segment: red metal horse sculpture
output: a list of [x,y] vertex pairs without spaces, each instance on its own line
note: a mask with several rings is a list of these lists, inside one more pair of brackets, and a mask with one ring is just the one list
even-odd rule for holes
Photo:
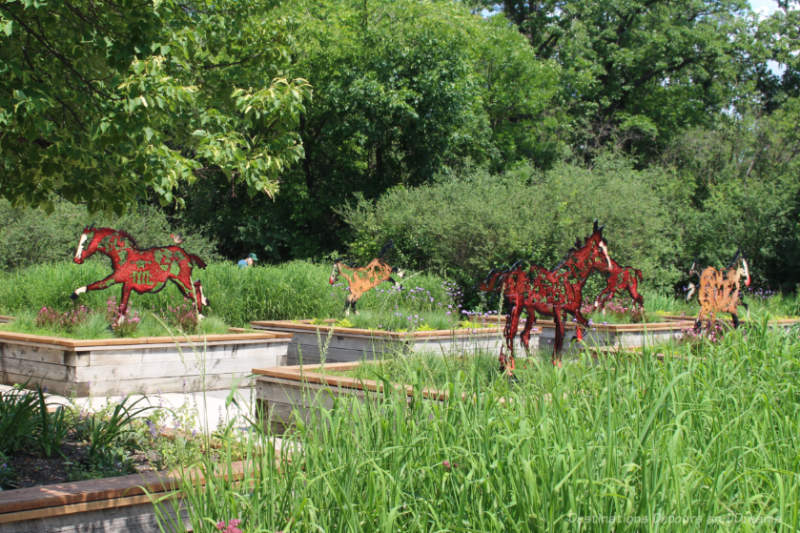
[[122,295],[119,310],[119,322],[123,322],[132,289],[138,293],[157,292],[163,289],[167,281],[172,281],[179,289],[184,297],[194,302],[199,314],[202,310],[202,306],[207,304],[200,281],[192,281],[191,276],[193,265],[203,268],[206,266],[203,260],[175,245],[142,249],[138,248],[134,239],[128,233],[108,228],[94,228],[94,226],[83,229],[73,262],[80,264],[87,258],[97,252],[103,253],[111,259],[113,272],[106,278],[78,288],[70,296],[74,299],[86,291],[104,289],[116,283],[122,283]]
[[[500,282],[504,295],[513,307],[506,319],[504,333],[508,355],[501,352],[500,358],[501,368],[510,374],[514,368],[513,342],[518,330],[520,315],[524,309],[528,315],[521,337],[524,347],[528,350],[530,334],[537,312],[554,318],[556,330],[552,363],[560,367],[560,351],[563,344],[566,316],[569,312],[582,326],[589,328],[589,323],[581,312],[583,286],[592,272],[611,272],[614,264],[608,254],[607,244],[602,236],[602,228],[595,222],[593,232],[585,241],[583,245],[573,248],[562,263],[551,271],[535,264],[528,267],[520,261],[506,270],[493,270],[479,286],[483,290],[497,290]],[[577,338],[582,340],[582,331],[578,327]]]

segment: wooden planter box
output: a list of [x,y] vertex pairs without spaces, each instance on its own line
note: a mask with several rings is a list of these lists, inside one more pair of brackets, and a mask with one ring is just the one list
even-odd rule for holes
[[[345,376],[326,374],[319,371],[322,367],[329,370],[344,371],[356,368],[365,362],[346,362],[344,363],[307,364],[273,368],[253,369],[256,379],[256,408],[265,423],[270,423],[273,433],[279,435],[291,426],[295,411],[306,421],[315,410],[332,408],[336,397],[351,396],[364,400],[371,394],[383,392],[383,383],[372,380],[358,379]],[[447,392],[435,389],[426,389],[422,391],[423,397],[438,401],[446,398]],[[397,384],[395,388],[404,392],[410,399],[414,389],[409,385]]]
[[[769,326],[773,327],[777,327],[785,329],[789,329],[800,324],[800,318],[781,318],[768,321]],[[662,315],[662,319],[669,321],[689,321],[693,326],[697,316],[675,315]],[[731,324],[730,314],[726,313],[717,313],[717,319],[729,325]],[[742,319],[740,314],[740,324],[747,326],[747,320]]]
[[[311,364],[320,363],[323,358],[328,362],[355,362],[400,353],[422,352],[445,353],[473,353],[479,350],[499,353],[500,348],[503,344],[502,327],[494,324],[475,329],[440,330],[409,332],[403,333],[340,327],[312,324],[310,320],[294,321],[255,321],[250,323],[252,328],[291,333],[294,337],[288,348],[287,365],[295,365],[301,362]],[[539,330],[533,331],[532,340]]]
[[[371,361],[296,365],[271,368],[253,369],[256,379],[256,407],[257,415],[262,417],[265,424],[269,424],[274,434],[279,435],[284,433],[298,416],[308,423],[312,414],[319,409],[331,409],[336,399],[342,397],[355,397],[364,402],[369,396],[383,392],[384,383],[373,380],[355,378],[322,372],[323,368],[330,371],[345,371],[352,370],[363,364],[371,364]],[[643,351],[637,347],[627,347],[618,346],[591,348],[587,350],[596,362],[602,362],[611,355],[624,353],[641,355]],[[419,392],[424,399],[434,401],[442,401],[448,398],[448,392],[444,390],[426,388]],[[391,384],[394,389],[406,395],[410,402],[414,392],[413,386],[405,384]],[[657,360],[663,360],[677,357],[668,351],[664,353],[651,353]],[[545,395],[542,399],[548,401],[550,395]],[[501,397],[501,404],[506,402]]]
[[[610,347],[635,348],[665,343],[672,341],[680,340],[686,330],[691,329],[693,321],[670,321],[622,324],[594,324],[585,332],[583,345],[588,346],[605,346]],[[540,348],[552,348],[555,335],[555,327],[553,323],[548,324],[542,323],[542,333],[540,337]],[[565,342],[565,348],[569,340],[572,347],[578,344],[571,342],[575,337],[577,327],[575,323],[570,323],[566,325]]]
[[[0,533],[85,532],[118,532],[147,533],[159,531],[153,499],[166,496],[169,500],[171,493],[177,485],[177,480],[160,473],[148,473],[33,487],[0,492]],[[174,517],[173,502],[166,500],[159,507],[163,514]],[[184,516],[184,525],[189,526]]]
[[[622,348],[649,346],[680,339],[685,331],[692,328],[694,321],[691,319],[677,318],[657,322],[606,324],[594,324],[585,332],[583,344],[575,342],[576,336],[577,323],[569,321],[565,325],[565,333],[562,351],[577,351],[583,349],[598,347],[624,347]],[[540,330],[539,334],[531,339],[531,349],[537,348],[543,351],[552,351],[555,335],[555,323],[551,320],[537,320],[536,325]],[[504,323],[505,316],[488,317],[486,320],[495,323]],[[520,321],[520,332],[527,317],[523,316]]]
[[[39,533],[48,532],[71,533],[87,532],[100,533],[159,533],[156,517],[156,504],[161,514],[169,518],[169,524],[176,523],[174,498],[180,497],[175,491],[181,481],[178,476],[163,472],[155,472],[49,485],[0,492],[0,533]],[[233,476],[242,476],[242,463],[233,463]],[[184,526],[180,531],[186,531],[190,527],[185,510],[180,515]],[[198,483],[204,483],[203,479],[198,476]],[[153,500],[162,500],[154,505]]]
[[259,332],[183,337],[155,337],[128,339],[123,338],[92,340],[80,340],[0,331],[0,384],[26,383],[47,387],[48,392],[62,395],[95,396],[157,393],[162,392],[189,392],[228,388],[235,382],[245,386],[250,384],[251,368],[284,365],[291,334],[265,331]]
[[13,317],[8,316],[0,315],[0,324],[5,323],[11,322],[13,319]]

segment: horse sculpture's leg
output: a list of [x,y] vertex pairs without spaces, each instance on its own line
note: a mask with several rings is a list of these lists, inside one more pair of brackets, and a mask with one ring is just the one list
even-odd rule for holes
[[560,352],[563,344],[564,334],[565,333],[564,320],[561,309],[557,307],[554,311],[553,315],[555,323],[555,329],[554,350],[552,359],[552,363],[554,366],[561,367],[561,356]]
[[121,301],[119,305],[118,310],[119,314],[113,325],[117,326],[121,324],[125,321],[127,310],[128,303],[131,291],[131,287],[125,282],[122,287],[122,294]]
[[578,324],[576,327],[576,337],[578,341],[583,341],[583,336],[582,332],[581,327],[582,326],[588,330],[590,327],[588,320],[584,317],[579,308],[574,314],[574,315],[578,322]]
[[351,293],[346,298],[344,308],[344,312],[345,316],[349,316],[351,309],[355,315],[357,314],[356,305],[357,299],[353,298]]
[[112,285],[117,282],[113,278],[113,272],[112,274],[101,280],[92,283],[86,286],[80,287],[74,290],[70,297],[73,300],[77,299],[79,295],[91,290],[99,290],[104,289]]
[[514,340],[518,331],[519,322],[521,314],[523,308],[522,304],[516,303],[512,309],[507,320],[505,331],[505,340],[508,351],[508,356],[501,356],[501,365],[506,372],[510,374],[512,373],[515,367],[514,346]]
[[198,317],[200,314],[200,304],[197,300],[195,296],[195,290],[193,290],[191,282],[187,285],[184,280],[178,277],[170,277],[169,279],[173,282],[180,291],[184,297],[184,298],[189,300],[193,303],[198,314]]
[[734,328],[738,328],[740,323],[738,316],[738,314],[734,312],[735,313],[731,313],[732,320],[733,326]]
[[520,338],[523,345],[525,349],[528,354],[530,353],[530,349],[529,344],[532,328],[536,321],[534,308],[530,307],[526,307],[526,309],[528,316],[522,333]]

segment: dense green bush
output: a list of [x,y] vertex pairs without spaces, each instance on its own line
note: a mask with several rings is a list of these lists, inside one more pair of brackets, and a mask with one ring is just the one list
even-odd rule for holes
[[669,287],[681,275],[674,261],[680,247],[680,236],[675,228],[666,195],[659,190],[673,179],[667,172],[656,170],[636,171],[624,159],[608,156],[599,160],[593,170],[563,163],[542,175],[525,166],[499,176],[477,171],[432,185],[415,188],[395,188],[373,203],[363,200],[343,210],[345,218],[356,235],[350,247],[355,255],[364,258],[389,239],[394,239],[398,265],[436,272],[469,287],[482,278],[490,268],[526,257],[546,267],[554,267],[577,239],[590,234],[594,218],[604,225],[612,257],[620,263],[633,265],[643,270],[646,286]]
[[[343,277],[332,287],[328,282],[332,266],[295,261],[276,266],[257,266],[245,269],[229,263],[212,263],[205,269],[195,269],[193,277],[202,281],[205,294],[210,304],[204,313],[221,319],[232,326],[245,326],[252,320],[342,317],[346,294]],[[67,263],[37,265],[12,272],[0,273],[0,313],[13,315],[21,311],[39,311],[43,306],[65,312],[76,305],[69,297],[73,290],[104,277],[110,273],[108,261],[91,259],[82,265]],[[403,281],[403,290],[395,290],[387,281],[364,295],[359,302],[359,309],[392,309],[396,305],[408,310],[427,310],[430,298],[447,306],[459,295],[435,275],[409,273]],[[129,307],[142,312],[159,312],[183,302],[180,291],[170,283],[158,294],[131,294]],[[93,309],[104,310],[109,298],[120,298],[121,285],[104,290],[88,292],[80,296],[78,302]],[[426,295],[426,301],[419,297]]]
[[55,202],[53,212],[47,213],[40,209],[14,207],[6,200],[0,198],[0,270],[10,270],[37,264],[70,260],[74,255],[81,232],[84,227],[93,223],[97,226],[107,226],[127,231],[134,237],[140,247],[158,246],[172,244],[170,233],[181,234],[184,238],[183,247],[207,261],[219,259],[214,242],[185,228],[171,225],[164,213],[155,207],[144,205],[132,206],[128,213],[118,216],[107,214],[90,214],[86,207],[61,201]]

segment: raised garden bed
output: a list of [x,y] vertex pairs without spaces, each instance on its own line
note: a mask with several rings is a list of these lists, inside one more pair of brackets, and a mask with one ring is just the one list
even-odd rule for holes
[[[785,329],[789,329],[800,324],[800,318],[796,317],[789,317],[783,318],[772,319],[768,321],[768,324],[773,327],[779,327]],[[683,315],[661,315],[661,318],[668,321],[690,321],[692,326],[696,320],[696,316],[689,316],[681,314]],[[730,315],[726,313],[719,313],[716,318],[724,323],[730,324],[731,322]],[[746,326],[748,321],[742,318],[740,314],[740,324]]]
[[13,319],[13,317],[8,316],[0,315],[0,324],[5,323],[11,322]]
[[[641,347],[645,345],[650,346],[680,339],[685,331],[693,326],[693,319],[667,319],[657,322],[625,323],[595,323],[585,332],[583,345],[575,342],[577,325],[574,321],[565,324],[564,348],[569,351],[580,349],[605,346],[610,347]],[[537,320],[536,325],[540,330],[539,334],[531,339],[531,350],[535,349],[547,351],[552,349],[555,336],[555,323],[551,320]],[[482,319],[491,323],[505,323],[505,316],[500,315]],[[527,317],[523,316],[520,322],[520,332]]]
[[202,336],[127,338],[80,340],[0,331],[0,382],[4,384],[27,383],[31,385],[39,384],[55,394],[85,396],[123,395],[135,393],[146,394],[162,392],[188,392],[228,388],[236,382],[245,387],[249,382],[252,368],[285,364],[291,334],[265,331]]
[[[495,325],[471,329],[435,330],[407,332],[396,332],[368,329],[335,327],[332,320],[325,324],[314,324],[309,320],[285,320],[281,321],[251,321],[251,328],[262,330],[279,331],[292,334],[293,338],[288,348],[287,365],[295,365],[301,362],[310,364],[318,363],[323,359],[329,362],[357,362],[367,359],[379,358],[386,354],[421,352],[446,353],[468,353],[487,350],[491,352],[498,352],[503,343],[502,327]],[[538,332],[534,330],[532,337]]]
[[[315,410],[332,408],[338,397],[355,397],[364,401],[370,394],[378,394],[384,392],[385,382],[362,377],[358,371],[363,369],[363,365],[376,365],[381,363],[377,361],[354,362],[297,365],[269,368],[257,368],[252,371],[256,376],[256,409],[266,424],[270,425],[274,434],[282,434],[292,425],[296,415],[307,422]],[[586,350],[595,362],[601,362],[610,357],[642,355],[640,347],[593,347]],[[441,384],[438,388],[434,386],[422,388],[419,393],[423,399],[435,401],[448,399],[447,385]],[[392,382],[391,387],[407,396],[410,403],[414,393],[414,387],[410,384]],[[668,348],[663,351],[649,353],[658,360],[675,357],[673,351]],[[542,371],[533,360],[528,370],[528,363],[519,362],[527,368],[528,377]],[[484,392],[491,389],[491,384],[483,384],[478,387]],[[498,371],[496,376],[507,384],[508,380]],[[492,361],[491,373],[498,370]],[[544,368],[549,368],[549,363],[544,363]]]
[[[383,383],[367,379],[361,379],[329,373],[351,370],[370,362],[347,362],[342,363],[309,364],[288,366],[273,368],[257,368],[252,371],[256,376],[256,408],[275,434],[282,434],[291,424],[293,411],[297,411],[302,418],[307,419],[314,409],[331,409],[337,396],[355,396],[364,400],[369,393],[381,393],[384,387]],[[422,391],[424,397],[436,400],[444,399],[446,392],[434,389],[426,389]],[[403,391],[410,399],[414,391],[410,385],[398,384],[396,388]]]
[[[96,533],[155,533],[160,531],[156,517],[158,511],[169,518],[169,523],[175,523],[175,498],[180,496],[174,490],[180,485],[180,478],[176,475],[163,472],[143,473],[116,477],[40,486],[0,492],[0,533],[83,532],[90,531]],[[242,474],[242,463],[233,463],[232,468],[234,476]],[[182,520],[188,531],[189,523],[182,511]],[[198,476],[198,483],[204,481]]]

